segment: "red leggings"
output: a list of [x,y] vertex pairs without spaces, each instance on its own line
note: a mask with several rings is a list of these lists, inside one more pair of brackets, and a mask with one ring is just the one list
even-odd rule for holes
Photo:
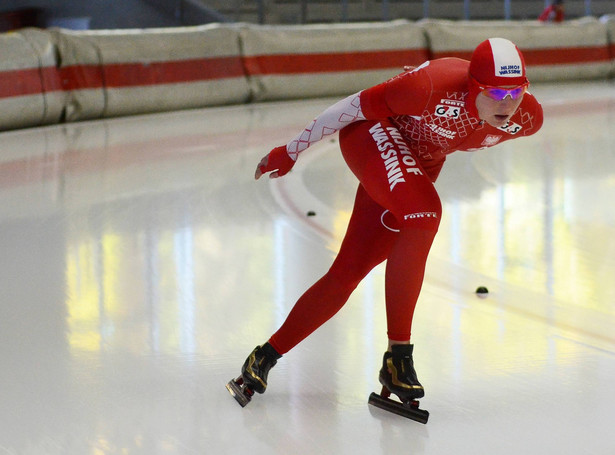
[[441,203],[431,180],[409,151],[409,147],[389,121],[363,121],[351,124],[340,131],[340,147],[347,164],[360,181],[350,222],[339,252],[328,272],[301,296],[280,328],[269,341],[279,354],[285,354],[339,311],[363,278],[377,265],[386,259],[385,292],[388,336],[390,340],[401,342],[410,340],[412,319],[422,284],[427,257],[441,218]]

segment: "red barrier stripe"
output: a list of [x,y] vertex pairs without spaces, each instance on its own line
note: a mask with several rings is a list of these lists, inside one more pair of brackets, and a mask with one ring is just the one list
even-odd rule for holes
[[240,58],[236,57],[213,58],[166,62],[113,64],[102,67],[95,65],[77,65],[58,68],[50,67],[8,71],[0,72],[0,98],[32,95],[46,92],[101,88],[105,86],[115,88],[183,83],[241,77],[246,75]]
[[[116,88],[184,83],[245,76],[242,60],[238,56],[166,62],[111,64],[101,67],[94,65],[78,65],[60,68],[50,67],[0,72],[0,98],[23,96],[55,91],[65,91],[109,87]],[[244,62],[249,75],[300,74],[342,72],[391,68],[401,69],[405,65],[418,65],[427,59],[427,49],[399,50],[314,54],[273,55],[245,57]],[[523,50],[527,66],[608,62],[612,52],[615,56],[615,47],[587,47],[556,49]],[[437,52],[434,57],[454,56],[468,59],[472,54],[468,51]]]
[[403,65],[416,65],[424,62],[428,57],[428,51],[424,49],[408,49],[404,50],[372,51],[339,53],[295,54],[248,56],[244,58],[247,71],[251,75],[300,74],[335,72],[343,72],[394,68],[403,69]]
[[35,69],[15,70],[0,72],[0,98],[5,98],[15,96],[23,96],[41,93],[42,89],[41,76],[39,69]]
[[241,77],[245,75],[240,57],[221,57],[215,58],[176,61],[170,62],[164,62],[120,64],[112,64],[104,65],[105,86],[117,88],[191,82],[229,78]]
[[610,60],[609,49],[602,45],[601,47],[587,47],[541,50],[527,50],[523,52],[527,65],[531,66],[569,64],[605,62]]
[[50,91],[54,89],[57,90],[69,91],[83,89],[94,89],[104,87],[103,81],[102,70],[99,66],[93,65],[80,65],[76,66],[70,66],[57,69],[55,76],[57,80],[56,84],[50,87]]
[[63,90],[73,90],[87,88],[98,88],[102,87],[102,81],[100,68],[87,66],[72,66],[58,69],[54,67],[35,68],[29,69],[0,72],[0,98],[30,95]]
[[[541,49],[528,49],[522,50],[527,66],[537,66],[567,64],[606,62],[611,59],[608,47],[602,46],[597,46],[595,47],[576,47]],[[434,58],[449,57],[456,57],[470,60],[472,51],[444,51],[434,53]]]

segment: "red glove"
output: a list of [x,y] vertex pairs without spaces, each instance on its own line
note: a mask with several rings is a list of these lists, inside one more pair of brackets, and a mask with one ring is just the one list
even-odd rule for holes
[[296,162],[289,156],[285,145],[283,146],[275,147],[271,152],[262,159],[258,165],[255,174],[255,179],[259,179],[265,172],[272,172],[269,176],[271,178],[275,178],[280,177],[288,173]]

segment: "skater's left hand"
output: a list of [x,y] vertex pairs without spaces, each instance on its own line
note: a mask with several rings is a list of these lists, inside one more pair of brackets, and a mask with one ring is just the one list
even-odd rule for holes
[[271,178],[275,178],[280,177],[288,173],[294,165],[295,161],[288,154],[286,146],[280,146],[275,148],[260,161],[256,169],[255,176],[257,180],[264,174],[267,172],[271,172],[269,176]]

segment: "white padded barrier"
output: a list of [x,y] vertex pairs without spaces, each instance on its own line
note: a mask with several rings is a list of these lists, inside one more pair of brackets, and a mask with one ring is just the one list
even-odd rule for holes
[[383,81],[403,71],[404,65],[417,65],[428,59],[428,50],[423,29],[414,23],[402,20],[388,23],[376,23],[288,26],[247,26],[241,29],[241,34],[245,63],[255,101],[332,96],[350,94]]
[[537,21],[464,21],[460,22],[436,20],[428,20],[423,22],[431,47],[433,58],[448,56],[456,56],[469,59],[474,48],[483,40],[492,37],[500,37],[510,39],[522,50],[526,61],[528,76],[531,81],[558,81],[601,78],[607,78],[610,73],[610,60],[607,37],[606,25],[597,19],[586,18],[557,24],[544,24]]
[[56,53],[52,42],[47,34],[37,29],[24,29],[19,32],[0,34],[0,130],[19,128],[55,123],[59,120],[61,111],[61,95],[55,75]]
[[63,111],[63,121],[72,121],[88,119],[94,119],[102,117],[106,106],[103,82],[104,81],[102,64],[100,54],[97,48],[88,38],[68,30],[54,29],[49,32],[56,45],[58,51],[57,76],[62,91]]
[[59,122],[259,101],[346,95],[378,83],[402,71],[404,65],[417,65],[430,58],[453,56],[469,58],[476,44],[489,37],[500,36],[513,40],[524,51],[530,79],[535,82],[607,78],[615,74],[615,17],[604,17],[600,20],[589,18],[557,24],[543,24],[536,21],[513,22],[428,20],[412,23],[404,20],[382,23],[293,26],[270,26],[219,24],[184,28],[107,31],[81,31],[25,29],[0,35],[0,131]]
[[605,15],[600,18],[600,21],[606,26],[611,65],[610,69],[611,69],[610,77],[613,77],[615,74],[615,15]]
[[[70,32],[63,30],[58,33],[58,42],[64,53],[63,60],[78,80],[70,90],[83,92],[69,97],[71,104],[67,111],[69,120],[100,116],[106,117],[230,104],[245,103],[249,98],[249,91],[241,59],[238,28],[231,26],[209,25],[208,26],[162,29]],[[95,93],[102,89],[102,97]]]

